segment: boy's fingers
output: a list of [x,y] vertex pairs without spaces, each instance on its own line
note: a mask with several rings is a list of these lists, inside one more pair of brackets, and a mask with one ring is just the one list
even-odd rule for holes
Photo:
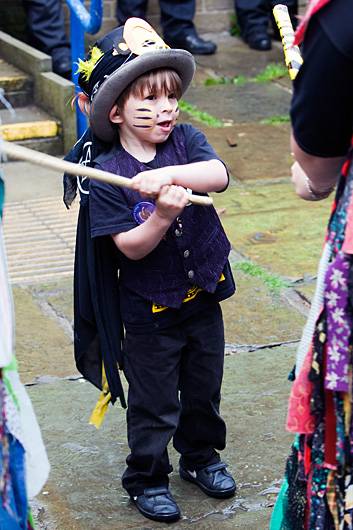
[[164,196],[168,193],[171,186],[167,185],[165,185],[160,189],[159,193],[159,197]]
[[158,197],[158,195],[157,193],[153,193],[147,192],[149,193],[144,192],[143,193],[140,189],[139,192],[142,197],[143,198],[147,198],[154,199]]
[[179,186],[163,186],[160,192],[158,197],[167,205],[171,207],[184,208],[188,202],[188,197],[186,192],[184,188]]
[[141,178],[140,176],[136,176],[131,179],[131,181],[134,188],[135,188],[139,186],[141,182]]

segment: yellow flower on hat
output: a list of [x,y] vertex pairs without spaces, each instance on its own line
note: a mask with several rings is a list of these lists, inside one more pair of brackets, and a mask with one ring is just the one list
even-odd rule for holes
[[79,59],[77,64],[78,68],[76,73],[81,73],[85,81],[88,81],[97,62],[105,54],[97,46],[93,46],[90,51],[90,59],[86,60]]

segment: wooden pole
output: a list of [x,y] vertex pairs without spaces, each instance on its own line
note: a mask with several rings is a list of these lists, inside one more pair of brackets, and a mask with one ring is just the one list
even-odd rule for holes
[[[21,160],[40,166],[55,170],[75,176],[81,176],[105,182],[114,185],[129,188],[131,188],[131,179],[108,172],[85,166],[81,164],[76,164],[21,146],[14,143],[2,140],[0,144],[0,155],[3,151],[9,158]],[[196,205],[209,206],[214,203],[211,197],[189,194],[189,201]]]

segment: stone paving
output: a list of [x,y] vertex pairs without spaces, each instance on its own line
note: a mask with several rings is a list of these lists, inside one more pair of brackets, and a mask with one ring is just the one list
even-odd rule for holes
[[[183,511],[183,518],[171,528],[266,530],[292,437],[284,430],[287,399],[290,387],[286,377],[293,365],[296,347],[314,289],[316,269],[330,207],[330,199],[319,203],[304,203],[295,196],[290,183],[289,124],[285,119],[278,124],[274,117],[287,116],[290,99],[290,83],[286,77],[261,84],[253,80],[270,63],[282,63],[282,53],[279,46],[267,53],[251,52],[239,39],[221,36],[218,55],[197,58],[199,69],[194,83],[184,100],[221,121],[225,126],[216,128],[203,124],[183,112],[183,117],[201,128],[229,167],[232,177],[231,186],[225,194],[214,195],[215,203],[233,246],[231,260],[239,290],[233,298],[223,303],[226,328],[226,352],[222,412],[228,424],[228,444],[223,456],[238,480],[238,491],[234,499],[222,501],[206,498],[190,484],[180,482],[177,472],[177,454],[171,449],[171,458],[175,469],[171,477],[172,490]],[[60,175],[20,163],[11,163],[4,166],[7,191],[5,230],[16,307],[17,329],[17,353],[22,381],[26,383],[40,421],[52,468],[50,478],[42,493],[32,502],[39,529],[82,530],[157,529],[165,526],[143,519],[130,504],[119,482],[128,450],[125,432],[124,412],[117,406],[113,407],[100,431],[88,425],[88,418],[98,396],[97,391],[77,375],[72,356],[72,261],[77,207],[68,213],[61,201]],[[205,80],[227,78],[223,85],[205,86]],[[246,76],[245,82],[239,85],[228,82],[236,76]],[[36,240],[41,240],[41,255],[35,248]]]

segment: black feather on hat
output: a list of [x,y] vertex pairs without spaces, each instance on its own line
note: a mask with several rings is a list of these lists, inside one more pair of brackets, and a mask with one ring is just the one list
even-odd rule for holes
[[79,60],[79,84],[85,94],[89,97],[91,105],[89,118],[91,127],[95,135],[104,142],[111,143],[114,139],[116,132],[109,118],[109,113],[115,102],[128,85],[145,73],[160,68],[171,68],[179,74],[182,82],[182,93],[184,93],[192,80],[195,70],[195,62],[191,53],[181,49],[170,49],[150,25],[144,20],[137,18],[129,18],[124,26],[118,27],[96,42],[90,52],[86,61]]

